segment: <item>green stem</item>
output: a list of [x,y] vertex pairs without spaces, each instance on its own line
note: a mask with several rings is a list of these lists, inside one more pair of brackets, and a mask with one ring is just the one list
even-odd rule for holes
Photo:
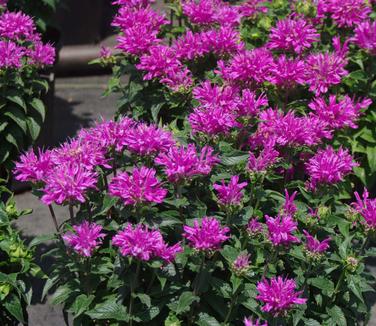
[[140,269],[141,263],[140,259],[139,261],[138,259],[137,264],[136,271],[134,279],[131,283],[131,287],[130,300],[128,312],[129,316],[129,326],[132,326],[133,322],[132,311],[133,313],[134,296],[134,292],[137,286],[138,277]]
[[69,204],[69,209],[70,219],[72,226],[74,223],[74,214],[73,205],[71,201]]
[[230,317],[233,309],[238,297],[238,289],[240,288],[238,288],[233,295],[233,298],[232,296],[230,306],[225,318],[224,322],[225,326],[229,320]]
[[54,211],[52,205],[48,205],[52,219],[55,227],[58,234],[60,235],[59,225],[58,227],[58,225],[56,216]]
[[195,279],[194,289],[193,293],[195,296],[198,295],[198,287],[200,283],[202,271],[205,263],[205,254],[202,254],[202,257],[199,269],[199,271]]
[[345,276],[346,268],[347,267],[344,267],[339,278],[335,288],[334,291],[333,298],[333,302],[335,302],[337,297],[337,295],[342,284]]
[[368,245],[370,238],[370,237],[368,234],[366,238],[364,241],[360,250],[360,251],[359,255],[362,256],[363,256],[366,249]]

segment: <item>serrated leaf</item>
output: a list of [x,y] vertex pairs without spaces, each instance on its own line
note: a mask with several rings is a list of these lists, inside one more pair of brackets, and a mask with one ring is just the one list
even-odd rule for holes
[[95,308],[85,313],[85,314],[94,319],[110,319],[120,321],[127,321],[130,319],[129,318],[126,307],[116,302],[114,298],[104,302],[96,305]]
[[26,105],[25,101],[19,96],[17,95],[8,95],[6,98],[14,103],[15,103],[25,110],[26,111],[27,108]]
[[16,107],[13,107],[8,111],[3,114],[8,117],[16,123],[22,130],[25,134],[27,131],[27,129],[26,116],[23,111]]
[[73,313],[75,318],[79,316],[83,313],[88,309],[90,305],[93,301],[95,297],[94,295],[90,295],[88,296],[84,294],[81,294],[75,298],[75,300],[71,306],[69,310],[70,311]]
[[195,296],[192,292],[186,291],[181,294],[177,302],[172,303],[168,305],[170,309],[176,313],[176,315],[178,315],[189,310],[192,303],[198,301],[199,301],[199,297]]
[[246,162],[248,160],[249,156],[248,154],[244,155],[243,155],[231,157],[220,157],[221,161],[222,164],[227,166],[231,166]]
[[308,280],[308,283],[315,287],[324,291],[324,292],[329,294],[333,292],[334,290],[334,283],[328,279],[323,277],[318,277],[316,278],[312,278]]
[[52,298],[52,304],[60,304],[64,302],[76,291],[73,286],[72,286],[69,284],[65,284],[61,286],[60,286],[53,295]]
[[197,324],[195,325],[202,326],[219,326],[221,325],[215,318],[211,316],[206,313],[200,313],[199,316],[199,321],[195,323]]
[[347,323],[346,318],[341,308],[335,305],[335,306],[326,309],[328,314],[332,319],[335,323],[336,325],[341,326],[347,326]]
[[6,301],[3,304],[7,311],[19,321],[24,324],[25,322],[22,305],[20,300],[16,295],[12,295],[8,297],[7,297]]

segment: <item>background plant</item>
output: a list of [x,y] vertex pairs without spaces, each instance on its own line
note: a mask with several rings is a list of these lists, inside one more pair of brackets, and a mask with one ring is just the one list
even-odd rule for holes
[[[19,233],[12,224],[16,219],[31,212],[28,211],[17,212],[14,200],[12,197],[5,202],[3,200],[0,204],[0,255],[1,259],[0,268],[0,320],[3,325],[16,325],[20,323],[27,323],[27,316],[26,307],[30,304],[32,296],[32,291],[31,280],[34,276],[40,278],[45,276],[39,267],[34,261],[34,253],[36,241],[33,241],[27,246],[21,238]],[[2,197],[6,194],[12,194],[2,184],[0,191]]]
[[[56,287],[53,301],[73,315],[76,324],[232,325],[257,323],[276,325],[356,325],[369,319],[369,303],[363,298],[367,292],[374,292],[374,279],[365,268],[365,259],[375,254],[371,245],[376,225],[376,202],[362,186],[363,182],[372,188],[369,152],[363,143],[352,140],[358,131],[371,126],[373,92],[358,88],[360,62],[375,59],[372,46],[374,13],[370,3],[364,1],[272,2],[251,1],[240,5],[217,1],[173,2],[170,19],[154,11],[146,1],[119,1],[120,9],[112,24],[119,29],[118,46],[122,53],[115,55],[105,48],[99,62],[113,65],[114,75],[109,84],[109,91],[120,91],[119,111],[115,121],[103,121],[53,150],[25,153],[17,164],[15,172],[19,180],[33,182],[35,193],[50,210],[58,248],[53,251],[56,263],[44,293]],[[65,205],[70,218],[61,225],[57,224],[53,205]],[[367,86],[372,87],[374,75],[362,74]],[[130,80],[123,85],[121,77],[129,73]]]

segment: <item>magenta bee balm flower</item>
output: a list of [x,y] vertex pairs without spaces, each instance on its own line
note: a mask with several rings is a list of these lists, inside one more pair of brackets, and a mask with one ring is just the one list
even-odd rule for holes
[[283,314],[294,307],[295,305],[306,304],[307,299],[299,297],[302,292],[296,292],[296,284],[294,280],[278,276],[273,278],[269,280],[265,279],[257,284],[257,290],[259,294],[256,298],[257,299],[264,303],[264,305],[261,309],[262,311],[272,313],[275,317]]
[[220,222],[216,218],[210,217],[204,217],[200,222],[196,219],[194,223],[193,227],[185,225],[184,228],[184,232],[183,236],[188,240],[191,246],[197,250],[203,251],[218,250],[223,242],[227,240],[230,237],[226,234],[231,230],[227,227],[221,227]]
[[372,55],[376,55],[376,21],[370,22],[372,21],[365,21],[356,26],[355,31],[355,35],[352,39],[353,42],[361,48],[367,51]]
[[126,256],[131,256],[144,261],[148,261],[153,258],[160,258],[168,262],[170,262],[174,260],[177,253],[182,252],[182,248],[179,243],[169,247],[165,242],[160,232],[156,230],[149,230],[146,226],[139,224],[135,226],[128,224],[123,231],[118,232],[113,238],[112,241],[113,245],[119,247],[121,255]]
[[99,247],[102,242],[102,240],[105,236],[105,234],[101,232],[103,227],[97,224],[84,221],[81,225],[73,225],[74,233],[68,232],[62,236],[63,239],[67,244],[69,246],[80,255],[86,257],[90,257],[95,249]]
[[239,205],[244,195],[241,190],[249,184],[246,182],[239,183],[239,176],[232,176],[230,181],[227,186],[224,181],[225,180],[222,180],[222,184],[214,184],[213,187],[218,193],[219,203],[226,206],[231,205]]
[[299,19],[295,20],[287,18],[288,19],[279,20],[276,25],[276,26],[271,29],[270,39],[267,46],[271,49],[277,49],[281,50],[294,51],[299,54],[306,49],[310,48],[314,42],[317,42],[320,38],[320,34],[317,33],[316,29],[312,26],[304,19]]
[[330,145],[325,149],[320,149],[306,164],[306,169],[310,177],[309,186],[312,189],[316,189],[317,185],[322,184],[334,184],[343,181],[344,177],[352,171],[354,166],[355,167],[359,165],[354,161],[352,157],[348,152],[348,151],[341,148],[336,152]]
[[353,206],[358,213],[362,216],[367,227],[373,230],[376,230],[376,198],[372,199],[369,198],[369,194],[366,188],[363,193],[362,198],[360,196],[358,192],[355,192],[356,202],[352,203]]
[[265,215],[266,223],[268,230],[268,237],[274,246],[283,245],[288,245],[291,243],[297,243],[301,241],[295,236],[291,234],[297,230],[297,222],[290,216],[278,216],[274,218],[270,217],[271,216]]
[[329,237],[320,242],[320,241],[311,235],[305,230],[303,230],[303,232],[306,238],[306,249],[314,254],[321,254],[326,251],[329,247],[329,243],[331,240],[331,238]]
[[260,319],[252,320],[254,319],[248,318],[244,318],[244,326],[268,326],[268,323],[266,322],[261,322]]
[[114,177],[109,185],[109,193],[113,196],[121,198],[125,205],[133,205],[141,203],[162,203],[168,191],[162,188],[160,183],[156,177],[156,170],[144,167],[139,168],[134,168],[131,174],[125,172],[121,173],[116,177]]
[[216,155],[213,154],[213,149],[209,146],[203,147],[200,154],[198,154],[194,145],[189,144],[187,148],[181,147],[172,147],[165,153],[161,153],[155,160],[156,164],[164,166],[165,172],[168,178],[171,182],[178,182],[182,180],[191,178],[197,175],[206,175],[210,173],[212,168],[219,160]]

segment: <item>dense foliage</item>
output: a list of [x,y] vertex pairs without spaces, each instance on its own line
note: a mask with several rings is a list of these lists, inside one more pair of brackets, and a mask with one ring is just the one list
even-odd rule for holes
[[[16,210],[15,203],[12,197],[5,202],[0,202],[0,298],[0,323],[3,325],[18,325],[19,322],[26,323],[27,319],[26,306],[30,303],[32,296],[31,277],[44,277],[39,267],[35,264],[33,256],[35,246],[38,242],[32,241],[27,247],[23,242],[18,231],[17,232],[12,224],[19,217],[28,213],[27,211],[19,212]],[[0,187],[0,194],[2,197],[9,192],[2,184]]]
[[[250,1],[240,4],[211,0],[172,2],[170,19],[152,9],[147,1],[116,0],[119,10],[112,24],[119,29],[118,44],[121,53],[114,55],[105,47],[99,61],[113,66],[114,74],[108,90],[121,92],[119,111],[115,120],[99,122],[94,128],[80,131],[77,137],[52,150],[29,151],[22,156],[15,169],[16,178],[34,183],[35,193],[50,210],[56,230],[57,248],[53,252],[56,262],[45,290],[56,288],[53,301],[72,314],[76,325],[133,325],[138,324],[163,325],[311,325],[356,325],[369,319],[369,303],[364,294],[374,291],[374,280],[365,267],[365,259],[376,254],[370,243],[376,230],[376,201],[363,186],[373,190],[375,167],[375,134],[374,121],[376,32],[375,13],[371,3],[362,0],[278,1]],[[66,205],[70,218],[61,225],[57,224],[53,205]],[[123,86],[123,74],[131,76]]]
[[2,140],[0,152],[0,164],[2,176],[5,177],[5,173],[12,165],[19,152],[28,148],[37,138],[41,129],[45,115],[45,107],[40,97],[48,90],[48,81],[40,76],[40,68],[54,64],[55,50],[51,45],[42,43],[41,36],[37,31],[32,18],[20,12],[13,12],[7,11],[0,14],[0,82],[1,86],[0,93],[0,136]]

